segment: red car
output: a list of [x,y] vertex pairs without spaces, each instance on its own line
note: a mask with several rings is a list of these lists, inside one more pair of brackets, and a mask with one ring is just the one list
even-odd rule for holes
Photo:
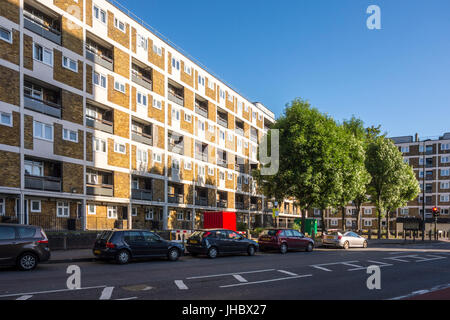
[[304,250],[308,252],[313,251],[314,247],[314,241],[310,238],[306,237],[300,232],[296,230],[290,229],[267,229],[262,232],[259,236],[258,242],[260,251],[275,250],[279,250],[283,254],[287,253],[289,249],[290,250]]

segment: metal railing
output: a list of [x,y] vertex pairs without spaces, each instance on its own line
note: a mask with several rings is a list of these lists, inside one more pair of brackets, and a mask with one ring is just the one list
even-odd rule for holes
[[86,125],[93,128],[109,133],[113,134],[113,123],[109,121],[100,119],[97,119],[90,116],[86,115]]
[[103,196],[112,197],[114,192],[114,190],[113,185],[107,185],[103,184],[101,185],[97,185],[87,184],[86,189],[87,195],[99,196]]
[[140,133],[135,131],[132,131],[132,140],[138,142],[152,146],[153,144],[153,140],[152,136],[144,133]]
[[222,208],[226,208],[227,206],[227,200],[218,200],[217,203],[217,207]]
[[239,209],[243,210],[244,208],[244,203],[242,202],[235,202],[235,209]]
[[208,198],[206,197],[196,197],[195,200],[195,204],[201,206],[208,206]]
[[52,102],[43,100],[24,94],[24,107],[38,112],[58,118],[61,118],[61,105],[53,103]]
[[195,106],[195,112],[200,115],[206,118],[208,118],[208,112],[207,108],[206,110],[202,107],[197,104]]
[[168,99],[173,102],[176,103],[181,106],[184,106],[184,97],[181,96],[175,93],[173,93],[169,91],[168,95]]
[[217,117],[217,123],[222,126],[226,128],[228,128],[228,121],[220,117]]
[[183,202],[183,198],[184,198],[183,194],[168,194],[168,202],[171,203],[182,204]]
[[106,56],[99,54],[91,49],[90,47],[86,46],[86,59],[87,59],[101,66],[102,66],[111,71],[113,71],[114,64],[114,60]]
[[151,190],[137,189],[132,189],[132,199],[146,201],[152,201],[152,192]]
[[44,24],[36,17],[31,13],[24,10],[23,15],[24,13],[24,27],[29,30],[51,41],[61,45],[61,32]]
[[150,89],[148,90],[153,90],[153,83],[151,79],[144,77],[140,75],[134,70],[132,72],[132,81],[140,85],[145,88]]
[[61,178],[55,177],[42,177],[26,175],[25,178],[25,188],[28,189],[33,189],[37,190],[48,191],[61,192]]

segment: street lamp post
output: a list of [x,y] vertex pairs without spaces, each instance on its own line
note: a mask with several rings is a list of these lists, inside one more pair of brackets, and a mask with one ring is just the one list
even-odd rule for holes
[[431,140],[429,139],[423,141],[423,157],[422,155],[423,162],[422,166],[423,170],[422,183],[422,241],[425,241],[425,176],[426,178],[425,169],[425,159],[426,149],[425,144],[428,140],[429,142]]

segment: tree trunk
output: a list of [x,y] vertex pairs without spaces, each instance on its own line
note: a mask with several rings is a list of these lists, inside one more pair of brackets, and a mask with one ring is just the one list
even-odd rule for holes
[[325,215],[324,210],[325,212],[325,209],[321,209],[321,213],[322,229],[322,233],[323,235],[326,231]]
[[381,239],[381,215],[382,217],[381,212],[381,210],[380,209],[376,210],[378,211],[378,239]]
[[387,211],[386,217],[387,221],[386,223],[387,231],[387,239],[391,238],[390,237],[390,211]]
[[357,212],[356,217],[356,228],[357,233],[360,233],[361,230],[360,225],[361,205],[359,204],[357,204],[356,208]]
[[302,209],[301,224],[301,231],[304,235],[305,234],[305,230],[306,218],[307,209]]
[[342,221],[342,229],[345,233],[346,228],[345,213],[345,207],[343,206],[341,207]]

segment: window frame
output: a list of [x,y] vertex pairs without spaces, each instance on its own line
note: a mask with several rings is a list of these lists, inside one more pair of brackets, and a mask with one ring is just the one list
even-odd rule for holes
[[[69,218],[70,216],[70,202],[66,201],[57,201],[56,216],[62,218]],[[61,214],[59,213],[59,209],[62,209],[63,214]],[[67,215],[64,214],[65,210],[63,209],[67,209]],[[67,206],[65,205],[66,203],[67,205]]]
[[[63,140],[75,143],[78,143],[78,131],[65,128],[64,129],[63,127],[62,132],[63,130],[62,135]],[[71,133],[75,133],[76,136],[75,140],[71,139]],[[66,132],[68,132],[68,136],[66,137],[65,138]]]
[[[114,152],[121,154],[126,154],[126,144],[124,143],[114,142]],[[125,147],[124,148],[124,149],[123,153],[119,148],[121,146]]]
[[[114,17],[114,27],[124,33],[126,33],[126,23],[122,21],[116,17]],[[120,27],[120,24],[124,25],[123,26],[123,31]]]
[[[41,45],[36,42],[33,42],[33,60],[42,63],[51,67],[53,67],[54,63],[53,50],[48,48]],[[42,60],[39,59],[39,57],[36,57],[36,52],[38,46],[42,51]],[[46,53],[50,58],[50,63],[46,61],[45,56]]]
[[6,39],[0,36],[0,39],[8,43],[12,44],[13,42],[13,34],[12,30],[9,29],[2,26],[0,26],[0,30],[2,30],[8,34],[9,34],[9,39]]
[[[88,215],[96,215],[96,205],[94,204],[87,204],[87,207]],[[92,206],[94,210],[93,209],[93,213],[91,210]]]
[[[33,123],[33,138],[34,138],[46,141],[53,142],[54,140],[54,126],[38,121],[34,120]],[[36,135],[36,126],[39,125],[43,128],[40,129],[44,136],[43,137],[39,136]],[[46,130],[45,130],[47,126],[51,128],[51,138],[46,138],[45,135]]]
[[[11,127],[13,127],[13,116],[12,112],[10,113],[1,111],[0,114],[0,125]],[[2,121],[4,115],[10,116],[9,117],[10,121],[9,125],[8,123],[4,123],[3,120]]]
[[[62,59],[62,67],[76,73],[78,73],[78,61],[70,58],[66,56],[63,56]],[[71,66],[72,61],[75,65],[75,69],[74,70]],[[68,64],[66,66],[66,60]]]

